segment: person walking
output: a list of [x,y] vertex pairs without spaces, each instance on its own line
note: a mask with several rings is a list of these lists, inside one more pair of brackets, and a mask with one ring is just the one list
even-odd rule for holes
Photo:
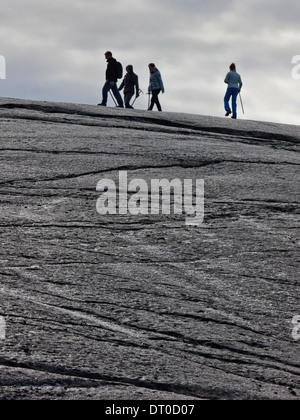
[[[237,118],[237,97],[241,90],[243,85],[241,77],[236,71],[236,66],[233,62],[230,66],[230,70],[229,74],[228,72],[224,81],[228,86],[225,96],[224,100],[224,104],[226,113],[225,116],[228,117],[232,112],[232,118],[235,119]],[[229,103],[231,97],[232,99],[232,111],[229,104]]]
[[133,106],[130,105],[130,102],[136,90],[136,98],[140,97],[139,96],[139,82],[138,77],[133,71],[133,66],[129,64],[126,68],[127,73],[124,78],[118,90],[122,91],[124,87],[124,97],[125,107],[128,108],[133,109]]
[[160,71],[157,69],[154,63],[150,63],[148,67],[149,67],[150,74],[150,78],[148,92],[149,96],[152,92],[151,102],[148,111],[152,111],[155,104],[157,107],[158,111],[162,111],[158,96],[160,92],[164,93],[165,91]]
[[116,59],[115,59],[110,51],[105,52],[105,57],[107,61],[106,81],[103,87],[102,94],[102,102],[97,105],[103,106],[107,106],[108,94],[111,89],[118,104],[117,107],[124,108],[123,100],[118,90],[117,83],[119,77],[118,70],[118,64]]

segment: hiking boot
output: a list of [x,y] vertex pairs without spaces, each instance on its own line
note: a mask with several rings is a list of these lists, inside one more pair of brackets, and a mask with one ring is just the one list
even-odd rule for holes
[[227,117],[232,113],[231,110],[227,110],[226,115],[225,113],[225,117]]
[[97,105],[99,106],[105,106],[106,108],[106,104],[102,102]]
[[237,119],[237,117],[238,116],[234,115],[230,118],[235,119]]

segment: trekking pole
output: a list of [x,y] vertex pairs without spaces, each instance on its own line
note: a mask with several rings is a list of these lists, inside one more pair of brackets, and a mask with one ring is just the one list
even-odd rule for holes
[[150,96],[151,94],[149,91],[147,95],[148,95],[148,110],[150,108],[150,104],[151,100]]
[[240,100],[242,108],[243,114],[245,114],[244,109],[244,108],[242,100],[241,94],[239,93]]
[[[137,95],[133,102],[131,106],[133,106],[136,101],[138,97]],[[140,94],[140,93],[144,94],[142,90],[140,89],[138,93]]]
[[109,91],[112,99],[114,102],[117,107],[118,105],[111,92],[112,91]]

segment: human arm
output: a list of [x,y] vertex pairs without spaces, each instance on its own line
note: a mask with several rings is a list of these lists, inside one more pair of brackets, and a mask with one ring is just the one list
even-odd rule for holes
[[136,74],[134,82],[136,90],[136,97],[139,97],[139,91],[140,93],[139,84],[139,79],[137,75]]
[[243,86],[243,83],[241,78],[240,76],[239,85],[239,91],[240,93]]
[[160,72],[157,77],[158,77],[158,81],[160,86],[160,88],[163,94],[165,93],[164,82],[163,84],[162,78]]
[[125,78],[124,78],[121,84],[118,89],[120,91],[124,88],[125,84]]
[[109,80],[111,86],[113,86],[117,81],[118,80],[117,75],[117,63],[115,59],[110,59],[108,62],[108,64],[106,74],[106,80]]

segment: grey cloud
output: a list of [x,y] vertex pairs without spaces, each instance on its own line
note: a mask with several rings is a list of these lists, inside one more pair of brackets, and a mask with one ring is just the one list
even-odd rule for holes
[[[154,60],[162,72],[166,88],[166,95],[161,99],[165,110],[193,112],[223,116],[222,102],[225,90],[224,77],[231,61],[236,61],[245,81],[245,98],[249,118],[269,119],[271,115],[265,110],[274,108],[275,99],[290,103],[288,112],[272,113],[272,117],[281,122],[298,121],[297,101],[293,93],[297,82],[291,78],[291,60],[293,55],[300,54],[297,14],[298,5],[295,1],[261,0],[251,0],[244,2],[233,0],[213,0],[209,2],[169,0],[86,0],[53,0],[49,2],[34,0],[1,0],[0,34],[3,41],[0,53],[7,59],[7,80],[0,82],[1,95],[47,100],[68,101],[95,103],[100,99],[100,90],[103,83],[106,64],[102,53],[109,48],[125,64],[133,64],[140,77],[142,89],[146,90],[148,82],[147,63]],[[145,107],[141,98],[138,106]],[[265,100],[262,106],[261,97]]]

